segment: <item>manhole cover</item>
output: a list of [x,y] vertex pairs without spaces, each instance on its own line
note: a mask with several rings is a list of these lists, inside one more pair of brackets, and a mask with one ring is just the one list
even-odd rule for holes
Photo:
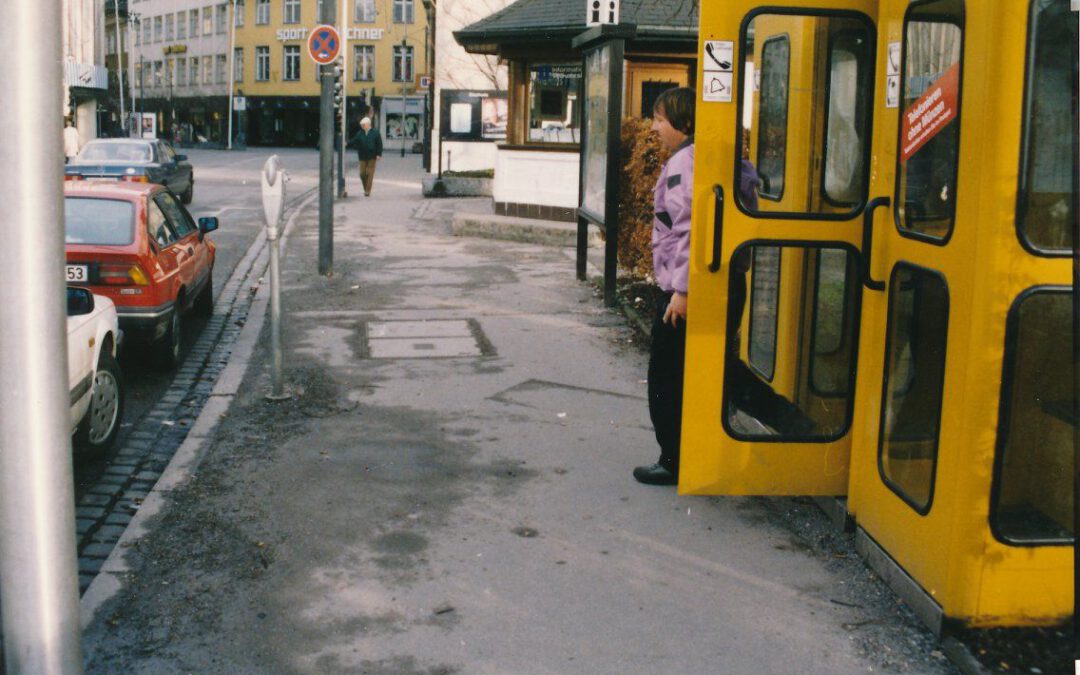
[[372,322],[367,325],[368,354],[373,358],[428,358],[474,356],[482,356],[482,351],[470,322],[465,320],[395,321]]

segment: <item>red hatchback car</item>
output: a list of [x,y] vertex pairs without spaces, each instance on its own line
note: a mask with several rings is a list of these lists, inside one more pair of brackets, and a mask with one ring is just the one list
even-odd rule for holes
[[66,275],[68,283],[89,287],[94,293],[108,297],[115,304],[124,336],[154,346],[156,359],[165,367],[175,367],[180,360],[181,317],[190,310],[209,316],[214,308],[212,275],[215,259],[215,245],[206,234],[218,228],[217,218],[200,218],[197,225],[177,197],[160,185],[140,183],[80,181],[65,183]]

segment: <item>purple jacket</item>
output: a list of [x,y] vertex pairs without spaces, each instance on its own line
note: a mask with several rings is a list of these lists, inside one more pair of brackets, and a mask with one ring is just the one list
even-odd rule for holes
[[687,293],[688,283],[694,152],[693,138],[689,138],[669,159],[662,170],[654,191],[654,216],[652,238],[652,246],[654,277],[660,288],[666,292]]

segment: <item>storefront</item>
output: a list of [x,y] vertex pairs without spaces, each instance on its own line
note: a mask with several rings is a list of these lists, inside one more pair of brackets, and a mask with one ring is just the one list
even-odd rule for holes
[[[573,48],[570,41],[585,30],[585,11],[577,0],[546,0],[543,13],[536,10],[538,1],[522,0],[453,34],[455,38],[469,53],[496,55],[508,65],[509,79],[505,140],[497,145],[493,191],[496,213],[573,221],[578,206],[582,68],[580,51]],[[651,103],[664,89],[692,84],[696,67],[697,14],[690,5],[676,9],[643,0],[623,0],[621,12],[623,22],[637,24],[637,35],[626,47],[625,67],[624,116],[651,116]]]

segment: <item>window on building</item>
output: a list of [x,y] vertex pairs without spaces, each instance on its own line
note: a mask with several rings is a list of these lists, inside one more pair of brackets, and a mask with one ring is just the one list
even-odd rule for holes
[[216,9],[215,18],[215,30],[217,34],[223,34],[227,32],[228,24],[228,16],[229,8],[227,4],[219,4]]
[[189,60],[190,85],[195,85],[199,84],[199,61],[197,57],[191,57]]
[[270,77],[270,50],[268,46],[256,46],[256,72],[255,77],[256,81],[269,81]]
[[395,45],[393,48],[393,80],[396,82],[405,82],[412,81],[413,77],[413,46],[407,46]]
[[138,83],[140,87],[143,86],[142,78],[143,72],[141,64],[135,62],[134,67],[134,83]]
[[176,19],[176,37],[180,40],[186,39],[187,35],[187,21],[188,19],[186,11],[177,12]]
[[154,61],[153,84],[154,88],[162,88],[164,83],[163,70],[164,66],[162,61]]
[[153,25],[153,31],[154,39],[153,37],[155,43],[162,41],[163,23],[163,18],[159,16],[154,18]]
[[109,31],[106,36],[106,54],[111,55],[116,54],[116,31]]
[[580,143],[579,110],[577,97],[582,75],[580,62],[568,63],[528,63],[529,91],[528,134],[525,140],[529,142],[550,143]]
[[173,14],[169,14],[164,17],[165,23],[165,40],[170,41],[174,40],[175,32],[174,24],[175,18]]
[[244,51],[242,47],[234,49],[233,76],[235,82],[243,82],[244,62]]
[[133,39],[134,45],[139,46],[141,43],[141,33],[137,26],[128,34],[134,37],[128,39]]
[[353,59],[354,67],[354,73],[353,77],[354,81],[370,81],[374,80],[375,57],[373,45],[354,45],[354,55]]
[[300,0],[283,0],[283,6],[284,14],[283,19],[283,23],[289,24],[300,23]]
[[225,84],[227,81],[227,54],[218,54],[215,58],[215,72],[216,82],[220,84]]
[[374,0],[355,0],[354,9],[354,21],[362,23],[370,23],[375,21],[376,15],[375,3]]
[[175,63],[176,59],[167,57],[164,62],[164,82],[167,89],[171,92],[176,80],[175,75]]
[[393,23],[414,23],[414,0],[393,0]]
[[244,26],[245,3],[241,0],[235,2],[234,15],[234,26],[239,27]]
[[186,86],[188,79],[188,70],[186,62],[186,59],[181,58],[177,60],[176,67],[176,84],[179,86]]
[[151,44],[151,34],[152,24],[150,20],[147,20],[141,23],[142,31],[142,43],[147,44]]
[[203,8],[202,13],[203,20],[202,29],[202,35],[211,35],[213,32],[213,6],[208,6]]
[[207,55],[202,57],[202,78],[204,84],[211,84],[215,81],[213,72],[214,64],[213,56]]
[[270,18],[270,4],[269,0],[257,0],[256,7],[256,24],[259,25],[269,24]]
[[297,45],[286,45],[284,48],[283,73],[283,80],[290,81],[300,80],[300,47]]
[[199,26],[200,28],[199,13],[199,8],[189,10],[189,29],[190,37],[194,38],[200,36]]

